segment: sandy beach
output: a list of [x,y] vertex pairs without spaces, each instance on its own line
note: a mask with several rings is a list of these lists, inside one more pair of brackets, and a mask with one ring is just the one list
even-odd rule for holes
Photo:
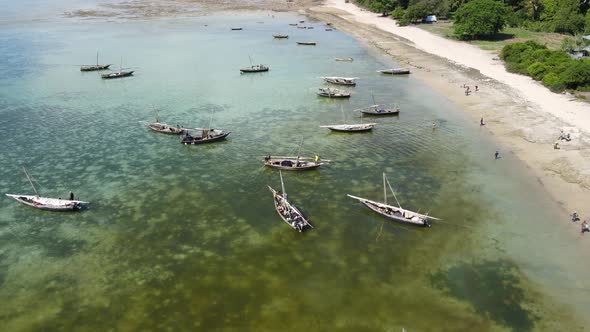
[[[384,18],[342,0],[329,0],[322,6],[309,9],[311,15],[318,19],[331,22],[337,27],[354,36],[369,47],[377,49],[391,56],[401,65],[411,68],[413,76],[418,78],[446,97],[473,117],[474,126],[479,126],[479,120],[483,116],[487,125],[481,129],[494,136],[499,144],[498,150],[505,155],[509,154],[523,161],[556,201],[562,206],[565,220],[570,212],[576,210],[584,217],[590,215],[587,203],[590,199],[590,105],[569,96],[553,93],[531,78],[507,72],[497,54],[482,50],[472,45],[442,38],[416,27],[398,27],[393,19]],[[560,141],[561,150],[554,150],[553,145],[562,130],[572,136],[571,142]],[[465,96],[464,83],[472,87],[478,84],[479,91]],[[568,224],[563,226],[574,234],[580,230]],[[492,158],[494,151],[489,151]]]

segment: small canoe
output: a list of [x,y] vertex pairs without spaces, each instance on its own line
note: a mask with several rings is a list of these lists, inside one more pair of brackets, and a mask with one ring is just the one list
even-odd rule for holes
[[325,28],[325,31],[333,31],[333,29],[331,28]]
[[314,27],[310,26],[308,26],[307,29],[314,29]]
[[150,129],[159,133],[174,135],[179,135],[183,133],[185,128],[181,128],[177,126],[172,126],[165,123],[157,122],[150,123],[146,122],[141,122]]
[[243,30],[243,28],[239,27],[232,27],[231,29],[232,31],[236,31]]
[[279,39],[285,39],[289,37],[288,35],[278,34],[273,35],[274,38]]
[[297,42],[298,45],[300,45],[315,46],[316,44],[316,42]]
[[351,57],[339,57],[335,58],[335,61],[343,61],[352,62],[353,60],[353,58]]
[[385,105],[373,105],[361,110],[360,111],[360,112],[366,115],[382,116],[391,115],[399,115],[400,111],[400,109],[396,107],[395,108],[389,107]]
[[10,197],[23,204],[29,206],[39,209],[43,210],[60,211],[79,211],[86,205],[90,203],[86,202],[77,200],[71,200],[56,198],[50,198],[38,196],[28,195],[24,195],[6,194],[6,196]]
[[299,24],[295,23],[291,23],[288,25],[292,26],[296,26]]
[[396,75],[401,75],[410,74],[410,70],[405,68],[393,68],[389,69],[379,70],[377,71],[383,74]]
[[294,171],[300,171],[311,170],[316,169],[325,164],[324,162],[319,160],[317,161],[313,159],[304,157],[296,158],[298,157],[266,157],[263,161],[265,166],[276,169]]
[[120,72],[115,72],[104,74],[101,75],[102,79],[113,79],[126,77],[131,76],[133,75],[134,71],[118,71]]

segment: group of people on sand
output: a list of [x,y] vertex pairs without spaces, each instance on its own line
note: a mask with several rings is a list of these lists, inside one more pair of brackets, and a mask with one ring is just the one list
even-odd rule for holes
[[[585,233],[586,232],[590,232],[590,225],[588,221],[586,220],[584,220],[581,225],[581,234]],[[572,222],[576,222],[581,220],[579,215],[577,211],[575,211],[571,214],[571,218]]]

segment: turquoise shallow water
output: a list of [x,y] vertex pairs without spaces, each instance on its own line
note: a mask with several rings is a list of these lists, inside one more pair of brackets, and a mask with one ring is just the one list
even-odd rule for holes
[[[587,269],[560,258],[563,253],[578,258],[566,237],[557,235],[559,215],[534,179],[521,181],[526,171],[509,155],[497,163],[490,159],[496,146],[445,99],[412,78],[380,76],[375,70],[393,65],[369,54],[355,40],[337,31],[326,32],[318,22],[313,30],[298,30],[287,25],[302,18],[291,14],[242,13],[189,18],[140,21],[77,21],[65,19],[28,25],[10,24],[0,32],[1,57],[0,100],[0,192],[28,193],[30,189],[19,167],[28,166],[44,195],[65,197],[70,190],[92,203],[86,212],[73,214],[49,213],[21,206],[7,198],[0,200],[0,319],[9,330],[214,330],[327,330],[418,331],[575,329],[583,325],[572,306],[585,305]],[[291,200],[309,216],[316,229],[302,235],[293,231],[275,214],[267,185],[280,186],[278,172],[261,168],[261,157],[267,154],[292,154],[303,136],[305,155],[317,153],[333,162],[319,171],[283,174]],[[385,222],[345,196],[349,193],[378,200],[382,197],[381,172],[386,171],[404,207],[429,212],[444,219],[427,230]],[[176,138],[149,132],[137,122],[154,119],[154,106],[164,122],[195,126],[212,125],[232,132],[227,141],[204,146],[182,146]],[[359,120],[351,110],[372,103],[371,94],[380,102],[398,102],[403,109],[400,117],[378,118],[374,132],[356,135],[332,134],[317,126],[342,121],[341,106],[349,119]],[[360,77],[349,101],[323,100],[314,95],[323,75]],[[102,81],[96,73],[80,73],[77,65],[93,62],[97,49],[105,61],[133,68],[137,73],[129,79]],[[240,76],[238,68],[249,65],[249,56],[272,67],[269,73]],[[295,40],[317,40],[317,47],[296,46]],[[273,40],[271,33],[290,33],[289,40]],[[353,56],[352,64],[332,61],[338,56]],[[228,27],[238,25],[245,30],[232,32]]]

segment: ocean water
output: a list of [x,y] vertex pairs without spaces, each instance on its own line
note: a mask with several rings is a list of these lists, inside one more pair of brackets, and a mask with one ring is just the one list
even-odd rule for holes
[[[31,189],[20,168],[25,165],[34,176],[40,194],[65,198],[70,190],[91,204],[88,210],[72,214],[37,211],[6,198],[0,200],[0,321],[7,331],[201,330],[270,331],[401,331],[490,331],[579,330],[587,323],[578,309],[587,305],[589,267],[580,264],[581,254],[559,207],[548,199],[541,186],[511,154],[492,160],[497,147],[484,129],[471,122],[450,102],[411,77],[382,76],[375,71],[395,64],[366,51],[357,41],[338,31],[325,32],[321,22],[308,23],[316,28],[302,31],[287,24],[307,18],[288,13],[242,12],[187,18],[136,20],[90,20],[53,16],[25,25],[8,21],[0,32],[0,193],[31,193]],[[301,235],[284,224],[276,214],[267,186],[280,187],[278,172],[261,167],[263,155],[294,155],[303,140],[302,155],[318,154],[332,163],[308,173],[282,173],[290,200],[307,215],[316,228]],[[382,173],[386,171],[402,205],[444,219],[428,229],[400,225],[376,216],[346,194],[382,200]],[[155,119],[155,108],[162,121],[194,127],[209,125],[232,132],[226,141],[202,146],[182,146],[177,137],[150,132],[138,122]],[[400,117],[370,118],[378,124],[371,134],[332,134],[318,125],[362,120],[351,110],[377,102],[398,103],[402,110]],[[325,100],[314,95],[324,75],[359,77],[350,100]],[[80,73],[78,66],[94,62],[98,51],[103,62],[136,70],[132,78],[104,81],[95,73]],[[250,65],[250,60],[271,66],[269,73],[240,75],[239,68]],[[319,42],[317,47],[297,46],[299,40]],[[272,33],[289,33],[288,40],[274,40]],[[351,63],[332,60],[346,55],[356,59]],[[231,26],[242,26],[244,31],[230,31]]]

